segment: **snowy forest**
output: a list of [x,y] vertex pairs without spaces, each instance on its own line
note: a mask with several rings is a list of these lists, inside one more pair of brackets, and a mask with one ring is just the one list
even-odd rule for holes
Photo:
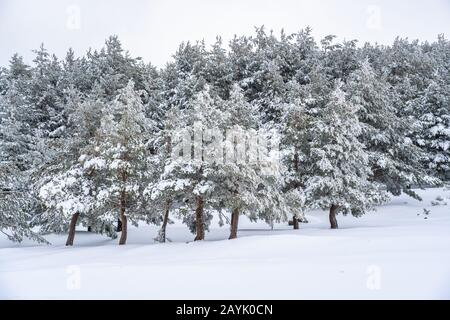
[[[79,228],[118,239],[120,245],[126,244],[129,225],[156,224],[160,231],[147,237],[165,243],[167,225],[177,219],[183,222],[197,240],[204,240],[213,216],[219,217],[220,224],[230,228],[229,239],[238,237],[239,217],[245,215],[252,221],[261,220],[269,224],[283,222],[298,230],[307,220],[304,213],[316,209],[328,210],[330,227],[337,230],[339,215],[361,216],[403,193],[420,201],[416,189],[441,186],[450,180],[450,43],[442,34],[433,42],[396,38],[391,45],[363,44],[355,40],[338,42],[332,34],[320,40],[314,39],[310,27],[293,34],[275,34],[260,26],[252,36],[236,36],[226,45],[219,36],[212,46],[200,41],[182,43],[170,61],[162,69],[131,56],[116,35],[107,39],[103,48],[78,56],[70,49],[64,58],[53,55],[43,45],[35,51],[33,63],[28,66],[18,53],[12,57],[8,66],[0,69],[0,231],[13,241],[21,242],[25,237],[45,244],[47,233],[67,233],[67,246],[76,244],[75,229]],[[212,146],[199,157],[183,150],[184,157],[175,157],[175,139],[182,128],[193,128],[198,123],[223,133],[229,129],[240,130],[245,151],[254,150],[248,132],[259,132],[278,144],[279,156],[277,171],[266,175],[263,168],[249,161],[213,162],[204,160],[209,152],[224,152]],[[239,142],[236,138],[227,147],[234,150]],[[204,133],[200,142],[212,144]],[[250,158],[262,157],[259,149]]]

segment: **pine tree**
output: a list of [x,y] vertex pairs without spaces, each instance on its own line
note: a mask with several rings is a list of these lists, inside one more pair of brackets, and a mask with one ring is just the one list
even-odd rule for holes
[[419,145],[425,149],[426,157],[424,160],[426,167],[432,171],[435,175],[444,181],[450,180],[450,85],[445,83],[442,79],[437,79],[437,81],[433,81],[425,91],[422,97],[422,114],[419,119],[421,122],[421,131],[417,141]]
[[0,158],[0,232],[6,235],[9,240],[19,242],[26,238],[42,243],[49,243],[37,232],[33,231],[31,223],[32,216],[30,213],[33,209],[33,203],[30,199],[30,195],[24,183],[24,178],[20,171],[13,164]]
[[80,165],[80,158],[84,150],[89,148],[99,126],[104,105],[95,90],[92,94],[85,98],[76,90],[67,91],[65,110],[68,116],[67,128],[62,135],[54,139],[55,156],[39,173],[36,185],[41,203],[43,207],[43,211],[39,218],[42,229],[45,233],[55,232],[59,233],[69,231],[66,245],[71,246],[74,242],[76,226],[81,224],[89,228],[95,227],[96,231],[111,236],[115,236],[111,225],[103,226],[93,213],[95,185],[93,179],[96,168]]
[[[147,192],[154,200],[163,201],[170,200],[177,208],[183,220],[196,235],[195,240],[204,240],[205,232],[212,216],[210,215],[208,198],[215,187],[209,177],[213,172],[210,165],[203,161],[202,146],[202,124],[207,127],[215,127],[217,123],[223,121],[224,117],[219,106],[221,99],[211,97],[209,87],[206,88],[189,101],[184,110],[172,108],[170,116],[165,122],[172,122],[165,129],[165,136],[167,140],[162,143],[167,147],[160,148],[160,152],[167,152],[169,147],[171,151],[169,157],[165,156],[160,162],[164,167],[160,169],[162,173],[159,180],[150,185]],[[195,146],[197,155],[193,156],[192,151],[194,131],[196,135],[195,139],[201,144]]]
[[37,206],[36,198],[31,185],[31,178],[36,167],[40,165],[41,155],[37,150],[38,138],[34,136],[30,127],[30,118],[29,105],[27,101],[27,91],[24,91],[29,80],[28,68],[23,63],[21,58],[15,55],[11,61],[10,71],[6,76],[7,89],[0,97],[0,221],[0,228],[12,241],[22,241],[24,236],[41,242],[46,241],[32,230],[34,216],[33,213]]
[[34,50],[35,56],[34,61],[34,66],[32,69],[32,76],[30,82],[30,92],[27,99],[34,109],[34,126],[39,131],[36,133],[44,138],[65,124],[62,116],[62,103],[61,105],[62,89],[60,83],[62,73],[60,63],[55,55],[50,55],[42,43],[38,50]]
[[10,110],[5,97],[0,95],[0,232],[4,233],[10,240],[20,242],[25,237],[41,242],[46,241],[36,233],[31,230],[30,222],[31,218],[30,212],[33,205],[32,197],[27,186],[27,182],[25,170],[29,165],[23,145],[27,142],[20,132],[21,127],[19,122],[15,120],[14,110]]
[[212,48],[207,52],[207,56],[205,68],[205,78],[206,82],[210,85],[212,89],[216,91],[219,96],[223,99],[227,99],[231,90],[232,86],[232,76],[233,78],[231,62],[228,58],[227,53],[225,49],[222,45],[222,39],[218,36]]
[[167,65],[162,72],[162,77],[164,82],[163,89],[163,96],[169,107],[175,107],[179,109],[187,108],[190,100],[198,93],[204,89],[206,74],[206,52],[204,43],[200,42],[195,44],[188,42],[181,44],[174,56],[174,62]]
[[121,222],[121,236],[119,241],[120,245],[126,244],[127,236],[127,227],[128,221],[136,225],[139,220],[149,221],[150,213],[143,195],[145,187],[148,182],[148,163],[147,133],[151,132],[151,124],[145,116],[145,112],[139,93],[134,90],[134,84],[131,80],[124,89],[119,90],[119,93],[113,103],[106,106],[102,113],[101,125],[97,132],[94,144],[87,148],[80,159],[84,169],[95,169],[95,201],[93,209],[101,220],[107,223],[112,223],[117,216]]
[[[225,121],[222,127],[217,128],[227,135],[225,142],[224,151],[225,161],[217,161],[212,165],[215,170],[215,185],[214,198],[216,198],[216,210],[220,211],[224,207],[231,212],[231,226],[229,239],[233,239],[237,238],[239,215],[244,214],[253,217],[261,208],[258,196],[258,189],[262,186],[264,181],[261,175],[259,156],[258,140],[259,118],[254,106],[247,102],[239,86],[234,85],[225,107],[226,112]],[[204,152],[210,153],[208,149]],[[244,155],[239,155],[241,151]]]
[[286,107],[286,113],[283,117],[283,125],[281,128],[282,135],[281,146],[281,161],[284,170],[282,171],[284,183],[282,187],[284,192],[291,196],[298,195],[297,207],[292,206],[292,220],[294,229],[299,229],[299,221],[306,221],[304,214],[306,209],[306,205],[304,197],[304,188],[305,188],[301,163],[307,159],[304,153],[307,149],[308,139],[308,129],[315,114],[309,114],[304,101],[309,99],[304,97],[304,92],[297,82],[289,83],[290,89],[289,102]]
[[407,136],[411,125],[405,118],[398,116],[393,101],[393,94],[384,78],[376,75],[368,60],[364,60],[359,69],[350,76],[347,87],[351,102],[358,107],[358,115],[362,128],[362,133],[359,137],[360,142],[366,147],[369,157],[369,163],[373,173],[372,179],[384,185],[388,191],[394,195],[399,195],[402,191],[418,199],[417,194],[409,188],[413,185],[420,186],[434,183],[433,178],[428,176],[423,170],[420,161],[424,153],[413,144]]
[[359,216],[369,209],[383,201],[385,197],[378,185],[369,181],[370,171],[368,155],[358,138],[361,133],[362,129],[357,117],[358,108],[346,99],[345,94],[341,88],[342,84],[338,82],[335,89],[330,95],[328,104],[320,112],[317,118],[312,120],[307,132],[309,141],[304,151],[305,160],[301,163],[306,194],[314,207],[329,209],[330,224],[333,229],[338,227],[336,215],[339,211],[345,214],[351,213],[355,216]]

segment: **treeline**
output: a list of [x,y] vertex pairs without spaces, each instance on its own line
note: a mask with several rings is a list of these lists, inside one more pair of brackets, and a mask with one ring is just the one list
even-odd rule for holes
[[[225,49],[220,38],[209,48],[202,42],[181,44],[171,61],[160,70],[125,51],[116,36],[110,37],[100,51],[92,50],[77,58],[71,49],[62,61],[41,46],[37,51],[31,67],[17,54],[11,58],[9,66],[0,70],[0,230],[15,242],[27,237],[45,243],[44,234],[69,232],[67,245],[73,245],[76,225],[81,225],[92,231],[114,237],[120,232],[120,244],[126,244],[127,224],[150,223],[162,226],[156,240],[163,242],[166,238],[166,228],[172,217],[180,218],[195,235],[195,240],[202,240],[214,214],[231,225],[230,238],[237,237],[239,215],[246,215],[253,220],[261,219],[270,224],[290,220],[297,229],[307,210],[317,208],[329,210],[331,228],[337,228],[336,213],[361,215],[387,200],[390,196],[405,193],[420,200],[412,188],[439,185],[450,179],[450,42],[441,36],[433,43],[397,38],[390,47],[367,43],[358,47],[357,41],[336,42],[332,35],[316,43],[309,28],[294,34],[276,36],[259,27],[253,36],[235,37]],[[193,128],[199,122],[206,128],[242,130],[247,153],[250,159],[262,156],[250,144],[249,132],[261,132],[279,145],[280,160],[275,174],[264,174],[262,167],[246,162],[207,162],[203,157],[174,157],[174,139],[181,128]],[[203,135],[202,141],[208,152],[223,152]]]

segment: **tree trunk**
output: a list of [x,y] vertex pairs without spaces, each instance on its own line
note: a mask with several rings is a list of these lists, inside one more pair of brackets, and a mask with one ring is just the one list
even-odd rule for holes
[[239,215],[239,211],[236,207],[235,209],[233,209],[231,217],[231,224],[229,240],[238,238],[237,237],[238,225]]
[[75,235],[75,231],[77,222],[79,215],[79,213],[74,213],[72,216],[69,226],[69,230],[68,237],[66,242],[66,246],[73,246],[74,239]]
[[298,230],[299,228],[299,220],[296,214],[295,216],[294,214],[293,219],[293,228],[294,230]]
[[120,217],[122,229],[120,238],[119,243],[119,245],[124,245],[126,244],[127,236],[127,218],[125,214],[126,202],[126,195],[125,191],[121,191],[120,202]]
[[339,206],[337,206],[333,204],[330,209],[329,216],[329,218],[331,229],[338,229],[338,225],[336,217],[336,211],[338,207]]
[[196,219],[196,236],[194,240],[195,241],[197,241],[204,240],[205,234],[204,228],[203,213],[204,202],[202,197],[197,197]]
[[120,219],[120,217],[117,222],[117,225],[116,232],[121,232],[122,230],[122,223]]
[[167,202],[166,205],[164,213],[163,222],[160,230],[159,233],[158,241],[163,243],[166,242],[166,229],[168,222],[170,207],[170,202]]

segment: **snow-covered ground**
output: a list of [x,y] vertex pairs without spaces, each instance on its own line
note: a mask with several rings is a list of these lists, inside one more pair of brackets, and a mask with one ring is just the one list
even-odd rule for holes
[[[311,212],[308,216],[310,223],[301,225],[301,230],[295,231],[285,225],[278,225],[272,230],[262,223],[252,223],[242,217],[238,240],[227,241],[228,228],[213,225],[204,242],[190,243],[193,237],[182,224],[169,225],[168,235],[172,242],[164,244],[152,243],[157,227],[145,226],[130,230],[128,245],[119,247],[116,240],[84,232],[77,232],[74,248],[64,248],[65,235],[52,235],[47,237],[54,245],[48,246],[30,243],[14,244],[0,238],[0,298],[85,299],[101,298],[136,299],[302,299],[329,298],[382,299],[450,298],[450,191],[442,189],[431,189],[420,192],[425,201],[419,202],[405,196],[395,198],[388,204],[361,218],[338,216],[340,230],[329,230],[326,212]],[[432,206],[430,202],[440,195],[444,200],[440,206]],[[423,213],[424,208],[430,210],[429,216]]]

